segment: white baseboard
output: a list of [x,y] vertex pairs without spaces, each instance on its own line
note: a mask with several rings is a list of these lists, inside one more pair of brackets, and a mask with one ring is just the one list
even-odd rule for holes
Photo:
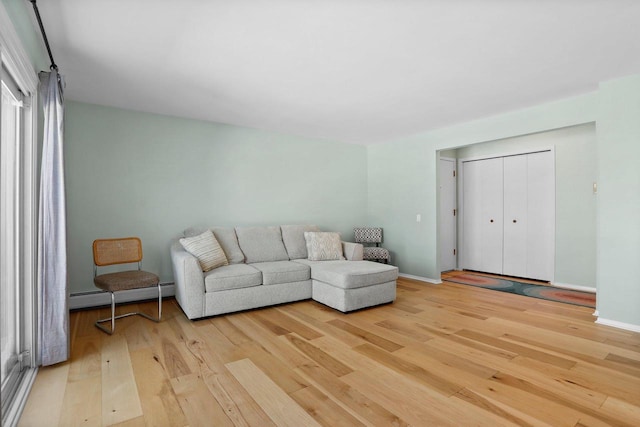
[[555,287],[571,290],[586,292],[591,293],[596,293],[596,288],[594,287],[590,287],[586,286],[569,284],[563,283],[554,282],[550,284]]
[[399,272],[399,276],[402,277],[406,278],[425,282],[435,284],[441,284],[442,280],[438,279],[424,278],[426,277],[417,276],[408,274],[400,273]]
[[[71,294],[69,300],[69,309],[79,309],[103,306],[111,304],[110,293],[101,291],[95,291],[93,292]],[[153,299],[157,299],[157,287],[153,287],[117,292],[115,297],[117,303],[130,302]],[[162,283],[162,297],[175,296],[175,285],[172,283]]]
[[636,325],[617,321],[608,319],[604,319],[599,317],[595,323],[613,327],[630,331],[635,332],[640,332],[640,325]]

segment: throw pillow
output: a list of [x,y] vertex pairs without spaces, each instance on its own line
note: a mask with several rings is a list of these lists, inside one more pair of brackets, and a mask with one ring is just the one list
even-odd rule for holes
[[236,234],[234,228],[218,227],[203,227],[201,226],[197,227],[191,227],[185,230],[184,231],[184,237],[192,237],[201,234],[209,228],[213,233],[215,238],[222,248],[229,264],[236,264],[243,263],[245,258],[239,246]]
[[206,272],[218,267],[228,265],[228,261],[220,245],[210,230],[207,230],[203,233],[194,237],[182,238],[179,241],[186,250],[197,258],[200,264],[202,271]]
[[340,234],[335,232],[304,232],[304,235],[307,247],[308,259],[314,261],[336,260],[340,260],[344,259]]

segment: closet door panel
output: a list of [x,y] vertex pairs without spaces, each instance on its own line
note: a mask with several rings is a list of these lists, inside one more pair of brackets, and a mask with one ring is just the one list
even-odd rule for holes
[[463,201],[464,205],[463,218],[463,228],[464,232],[463,239],[463,268],[473,270],[482,270],[482,219],[481,215],[482,205],[482,182],[480,172],[479,162],[465,162],[463,165]]
[[481,211],[482,239],[482,247],[481,251],[482,261],[482,266],[481,271],[499,274],[502,274],[503,259],[503,158],[496,158],[476,162],[480,165],[482,209]]
[[527,277],[527,243],[527,192],[527,155],[504,157],[504,235],[503,258],[503,274],[512,276]]
[[528,218],[526,242],[527,246],[527,277],[548,281],[553,279],[554,261],[555,252],[554,248],[555,244],[554,238],[555,234],[555,169],[553,152],[542,152],[527,155],[527,170]]

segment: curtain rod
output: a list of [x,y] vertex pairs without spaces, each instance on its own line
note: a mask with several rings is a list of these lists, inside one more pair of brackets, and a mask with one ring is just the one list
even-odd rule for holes
[[29,0],[32,4],[40,29],[51,63],[50,68],[58,71],[58,67],[55,63],[44,27],[41,18],[36,2],[36,0]]

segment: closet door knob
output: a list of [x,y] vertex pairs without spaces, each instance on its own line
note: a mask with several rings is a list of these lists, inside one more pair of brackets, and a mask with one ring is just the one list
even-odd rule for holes
[[516,221],[514,218],[513,223],[517,223],[517,219]]
[[494,221],[495,220],[491,219],[490,222],[493,223]]

